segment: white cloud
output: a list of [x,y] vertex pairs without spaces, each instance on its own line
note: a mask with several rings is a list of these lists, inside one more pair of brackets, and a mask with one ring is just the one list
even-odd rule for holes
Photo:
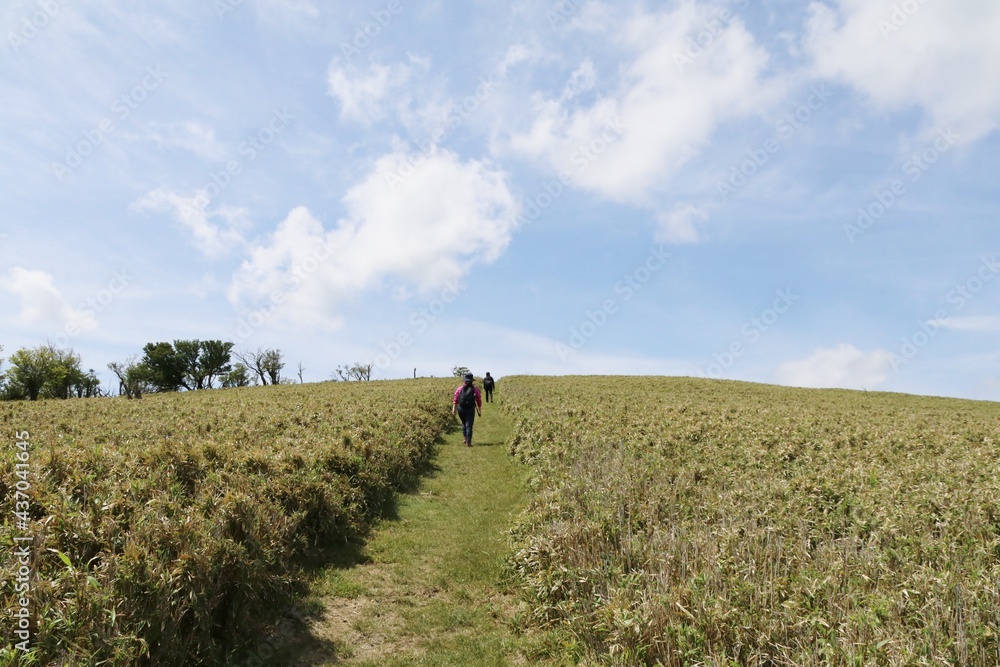
[[241,208],[224,206],[209,210],[210,197],[205,189],[200,189],[192,196],[183,195],[164,188],[160,188],[149,193],[131,206],[134,211],[158,211],[171,213],[192,235],[194,244],[201,253],[210,258],[220,257],[245,244],[242,229],[248,226],[247,211]]
[[677,208],[669,214],[665,213],[660,214],[657,218],[659,225],[655,237],[655,241],[663,243],[696,243],[699,239],[697,224],[702,223],[708,220],[708,214],[703,210],[691,205],[686,205]]
[[73,308],[66,300],[55,286],[53,275],[43,271],[14,267],[8,272],[8,276],[0,280],[0,288],[19,296],[22,301],[22,309],[18,316],[19,322],[24,326],[54,329],[70,325],[80,330],[89,330],[96,327],[96,322],[93,314]]
[[887,379],[891,365],[892,353],[882,350],[864,352],[849,344],[841,344],[832,348],[820,349],[807,358],[782,363],[774,373],[779,384],[802,387],[868,389],[879,386]]
[[188,151],[204,158],[214,160],[223,159],[227,154],[226,150],[217,139],[213,128],[199,121],[178,121],[180,122],[163,123],[153,122],[149,123],[144,139],[154,142],[160,147],[177,148]]
[[[447,99],[442,90],[442,83],[429,75],[432,64],[428,56],[407,54],[408,62],[389,65],[372,64],[366,72],[351,64],[343,64],[335,58],[328,67],[328,93],[340,103],[340,119],[370,127],[383,120],[401,124],[410,136],[424,136],[443,126],[455,103]],[[516,54],[508,55],[507,60],[521,58]]]
[[538,57],[538,53],[533,49],[526,45],[522,44],[516,44],[509,47],[505,53],[504,59],[498,69],[499,78],[505,78],[508,74],[509,69],[521,63],[532,59]]
[[[609,25],[612,25],[618,20],[623,9],[622,5],[608,2],[602,2],[594,0],[585,2],[571,15],[567,29],[602,35],[606,34]],[[559,3],[559,9],[572,8],[580,3]]]
[[595,68],[593,62],[587,58],[571,75],[564,89],[561,100],[566,101],[571,100],[585,92],[592,90],[595,86],[597,77]]
[[941,328],[962,331],[980,333],[993,333],[1000,332],[1000,316],[970,316],[968,317],[949,317],[944,319],[932,320],[928,323]]
[[336,314],[343,302],[394,277],[406,281],[426,292],[461,279],[474,264],[493,262],[507,246],[518,221],[519,207],[502,172],[481,161],[462,161],[452,152],[435,149],[414,168],[406,153],[399,150],[380,159],[366,179],[351,189],[343,199],[349,215],[329,231],[304,208],[294,209],[266,241],[256,244],[235,276],[228,295],[235,304],[279,296],[292,318],[311,325],[336,324]]
[[1000,61],[1000,4],[971,0],[952,0],[945,2],[870,0],[833,0],[833,4],[814,2],[810,7],[811,13],[805,45],[815,62],[815,73],[819,76],[841,81],[855,87],[868,96],[879,109],[891,111],[902,110],[914,105],[923,107],[937,125],[954,127],[967,141],[976,138],[994,129],[1000,116],[1000,87],[988,83],[995,80],[996,63]]
[[[511,134],[507,145],[512,152],[547,162],[554,170],[572,173],[576,185],[617,201],[645,203],[652,193],[663,190],[670,177],[705,147],[715,129],[724,121],[764,111],[778,90],[775,82],[764,78],[769,59],[739,18],[716,5],[686,1],[673,10],[622,19],[592,39],[608,40],[608,35],[617,35],[616,43],[627,55],[620,69],[618,89],[600,96],[591,106],[574,106],[572,93],[594,83],[586,61],[575,71],[558,99],[539,95],[534,99],[535,115],[531,128]],[[704,46],[698,47],[695,39],[722,16],[726,18]],[[608,136],[609,122],[624,129],[618,136]]]
[[329,93],[339,101],[341,106],[341,118],[369,125],[385,116],[387,105],[395,106],[399,99],[393,94],[404,87],[410,77],[411,69],[405,65],[390,66],[373,64],[367,73],[361,73],[355,65],[342,65],[335,60],[329,65],[328,78]]

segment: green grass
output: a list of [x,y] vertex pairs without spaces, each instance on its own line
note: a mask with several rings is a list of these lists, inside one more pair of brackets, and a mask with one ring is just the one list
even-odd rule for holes
[[684,378],[587,377],[506,377],[504,407],[514,418],[511,450],[533,467],[531,505],[518,529],[519,545],[512,557],[532,624],[560,629],[584,656],[601,664],[629,666],[744,665],[850,666],[859,665],[962,665],[996,667],[1000,655],[1000,404],[884,393],[802,389]]
[[[0,405],[0,421],[10,431],[31,430],[39,649],[32,664],[186,664],[348,666],[609,664],[614,665],[1000,665],[1000,404],[875,393],[807,390],[680,378],[513,378],[505,378],[503,395],[477,421],[475,447],[466,449],[446,403],[452,380],[266,388],[152,397],[138,401],[73,401]],[[10,503],[13,456],[0,459],[0,502]],[[11,653],[0,648],[0,665],[30,663]],[[0,542],[11,546],[14,530],[4,522]],[[151,654],[144,661],[137,646],[146,640]]]
[[[404,382],[338,383],[233,389],[150,395],[141,400],[107,399],[0,403],[0,428],[6,435],[0,451],[0,505],[6,513],[0,528],[0,541],[9,557],[0,559],[0,574],[5,582],[15,579],[14,539],[32,534],[32,652],[23,655],[10,644],[0,644],[0,666],[36,664],[67,665],[235,665],[286,610],[295,609],[302,585],[319,563],[348,559],[398,490],[414,483],[450,422],[449,380],[412,380]],[[28,456],[26,475],[30,480],[27,529],[17,528],[11,516],[15,506],[15,454]],[[3,586],[0,597],[4,610],[14,609],[14,586]],[[12,436],[30,431],[28,451],[18,451]]]
[[509,550],[507,532],[527,502],[526,469],[507,454],[508,421],[494,405],[487,405],[477,421],[473,448],[464,447],[457,427],[444,438],[431,469],[418,488],[400,498],[395,515],[375,531],[355,565],[328,569],[312,586],[311,606],[325,610],[310,621],[309,637],[275,660],[274,664],[347,665],[358,667],[400,667],[408,665],[453,665],[465,667],[530,664],[541,662],[530,640],[512,631],[512,597],[503,591],[504,561]]

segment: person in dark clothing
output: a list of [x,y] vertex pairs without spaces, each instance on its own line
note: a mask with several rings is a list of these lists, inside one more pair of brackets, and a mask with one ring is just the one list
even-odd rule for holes
[[474,421],[477,414],[481,416],[482,399],[479,390],[473,385],[474,379],[472,373],[466,373],[463,384],[456,389],[453,398],[453,414],[457,413],[462,423],[464,443],[467,447],[471,447]]
[[486,372],[485,377],[483,381],[483,387],[485,394],[485,398],[486,402],[493,402],[492,398],[495,385],[495,382],[490,373],[491,372]]

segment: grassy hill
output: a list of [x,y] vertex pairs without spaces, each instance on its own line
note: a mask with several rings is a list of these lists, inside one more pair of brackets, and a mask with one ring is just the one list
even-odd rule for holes
[[[393,664],[422,664],[439,650],[451,656],[429,664],[459,664],[760,665],[1000,665],[1000,404],[866,392],[807,390],[676,377],[503,377],[496,396],[506,418],[481,427],[527,466],[531,499],[512,532],[503,586],[519,593],[520,611],[509,628],[524,635],[516,641],[488,626],[503,619],[476,601],[491,598],[488,577],[469,578],[466,542],[426,536],[455,534],[456,516],[500,532],[517,500],[490,503],[489,496],[520,484],[521,472],[492,460],[489,474],[473,474],[498,448],[455,448],[420,493],[404,502],[417,514],[379,542],[372,567],[353,575],[331,571],[319,596],[303,592],[315,565],[358,548],[396,493],[418,481],[450,425],[451,379],[265,387],[119,399],[0,404],[5,444],[0,466],[5,614],[19,608],[17,539],[30,537],[31,655],[12,649],[12,629],[6,629],[0,665],[224,665],[249,655],[304,600],[354,591],[359,626],[326,642],[362,664],[367,653],[344,643],[378,625],[386,647],[420,641],[423,652],[395,651]],[[401,636],[380,622],[382,593],[394,595]],[[497,652],[471,663],[454,654],[473,639]],[[406,576],[387,588],[384,571],[422,572],[431,567],[427,580]],[[320,640],[347,618],[321,612]],[[427,604],[413,604],[411,586],[434,591]],[[28,526],[17,526],[17,501],[27,502]],[[26,501],[17,495],[19,481],[30,485]]]
[[804,390],[733,382],[669,378],[583,377],[546,378],[516,377],[503,380],[503,406],[515,420],[511,451],[535,467],[535,499],[518,528],[518,547],[510,565],[523,588],[528,621],[571,638],[579,655],[597,656],[609,665],[739,665],[1000,664],[1000,404],[864,392]]
[[[17,651],[10,631],[0,651],[0,664],[145,665],[229,664],[229,656],[242,654],[274,620],[294,606],[304,566],[326,553],[349,547],[364,535],[398,487],[414,480],[451,418],[448,394],[454,383],[446,379],[398,383],[330,383],[149,395],[138,401],[119,399],[0,403],[0,422],[6,441],[0,461],[0,498],[5,511],[0,537],[7,551],[3,566],[5,614],[18,606],[16,547],[30,548],[30,655]],[[19,482],[27,489],[29,525],[21,528],[12,517]],[[17,470],[18,454],[29,464]],[[19,449],[16,434],[29,444]]]

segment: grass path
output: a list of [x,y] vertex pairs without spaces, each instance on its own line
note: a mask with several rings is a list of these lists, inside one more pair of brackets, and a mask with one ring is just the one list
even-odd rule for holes
[[368,540],[359,563],[347,568],[329,568],[316,579],[308,605],[319,610],[308,629],[311,636],[277,658],[273,664],[306,666],[347,665],[354,667],[388,667],[408,665],[459,665],[466,667],[528,664],[520,654],[520,639],[509,630],[510,601],[498,587],[505,544],[505,532],[526,502],[525,471],[506,451],[509,422],[493,405],[487,404],[477,421],[473,448],[463,446],[460,428],[447,433],[430,473],[415,492],[401,496],[396,517],[385,521]]

